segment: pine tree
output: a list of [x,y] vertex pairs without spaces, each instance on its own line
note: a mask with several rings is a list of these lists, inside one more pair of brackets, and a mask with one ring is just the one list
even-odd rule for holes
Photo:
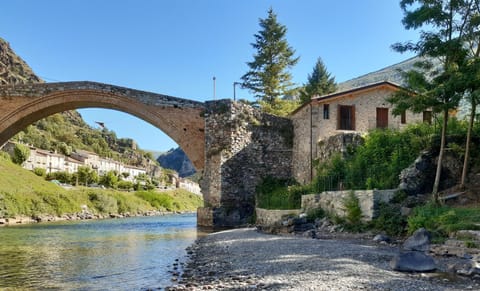
[[300,94],[301,104],[309,102],[312,97],[316,95],[320,96],[334,92],[337,88],[335,80],[327,70],[321,58],[318,59],[313,69],[313,73],[308,75],[308,83],[304,87]]
[[260,19],[259,22],[261,29],[258,33],[254,35],[256,43],[252,43],[252,47],[257,50],[253,62],[246,62],[250,69],[246,74],[241,77],[243,81],[242,86],[254,93],[257,100],[270,106],[274,107],[280,98],[289,93],[293,84],[291,80],[292,76],[287,70],[295,65],[299,59],[298,57],[294,58],[295,51],[289,46],[285,37],[287,30],[286,26],[282,25],[277,21],[277,16],[270,7],[267,19]]

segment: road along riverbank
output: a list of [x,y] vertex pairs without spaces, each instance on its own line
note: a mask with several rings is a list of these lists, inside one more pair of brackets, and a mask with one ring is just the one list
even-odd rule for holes
[[376,244],[369,239],[344,236],[340,238],[314,239],[289,235],[272,235],[259,232],[254,228],[244,228],[213,233],[199,239],[186,250],[190,257],[181,276],[173,278],[172,285],[165,290],[247,290],[251,289],[272,290],[476,290],[480,289],[480,282],[477,277],[473,279],[449,275],[441,271],[447,268],[448,259],[435,257],[440,273],[404,273],[393,271],[389,264],[392,258],[399,252],[399,247]]

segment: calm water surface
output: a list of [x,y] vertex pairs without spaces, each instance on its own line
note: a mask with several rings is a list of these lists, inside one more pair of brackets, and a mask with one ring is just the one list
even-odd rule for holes
[[163,287],[169,285],[171,276],[168,272],[175,259],[185,257],[185,249],[197,238],[196,219],[195,214],[149,217],[142,217],[121,219],[37,224],[0,228],[0,288],[11,287],[34,289],[89,290],[134,290]]

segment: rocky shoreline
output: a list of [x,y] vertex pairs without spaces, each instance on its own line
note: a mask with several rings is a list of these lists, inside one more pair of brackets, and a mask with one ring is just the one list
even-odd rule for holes
[[60,216],[51,215],[49,214],[33,216],[34,217],[26,216],[18,216],[10,218],[0,218],[0,227],[5,226],[9,226],[25,224],[40,223],[46,222],[69,221],[88,220],[105,219],[126,218],[131,217],[154,216],[161,216],[175,214],[194,213],[192,212],[179,212],[175,211],[171,212],[167,211],[159,211],[155,210],[137,213],[128,213],[130,212],[119,214],[106,214],[92,213],[86,209],[83,208],[81,212],[70,214],[64,214]]
[[435,272],[401,272],[393,271],[390,263],[394,257],[400,253],[400,246],[397,242],[389,243],[374,241],[372,236],[368,234],[363,235],[342,233],[337,236],[331,233],[313,238],[303,235],[273,235],[263,233],[254,228],[244,228],[213,233],[199,239],[187,249],[188,259],[181,271],[179,262],[174,263],[172,285],[164,290],[363,290],[480,290],[480,275],[461,276],[451,272],[451,267],[467,263],[466,259],[455,257],[433,255],[437,268]]

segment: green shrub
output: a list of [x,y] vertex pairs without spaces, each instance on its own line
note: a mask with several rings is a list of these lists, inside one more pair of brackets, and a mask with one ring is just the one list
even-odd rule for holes
[[256,203],[258,207],[268,209],[299,209],[301,206],[301,196],[310,192],[312,187],[308,186],[302,186],[290,179],[279,179],[271,177],[267,177],[256,187]]
[[42,177],[46,177],[46,170],[42,168],[34,168],[33,171],[36,175]]
[[121,180],[123,181],[119,181],[117,185],[118,189],[127,190],[132,190],[134,186],[135,185],[132,182],[128,181]]
[[1,151],[0,152],[0,159],[3,160],[7,161],[11,161],[11,157],[10,156],[7,152]]
[[447,237],[457,231],[466,229],[475,230],[480,230],[480,209],[475,207],[465,208],[445,206],[439,206],[429,202],[428,204],[414,208],[412,215],[407,219],[408,225],[408,233],[410,234],[419,228],[423,227],[432,233],[436,239],[442,239]]
[[169,195],[164,193],[160,193],[148,191],[139,191],[135,193],[136,196],[148,202],[153,207],[159,210],[163,210],[172,211],[178,209],[178,207],[174,207],[174,199]]
[[407,222],[406,217],[402,216],[401,213],[400,207],[392,204],[381,202],[378,206],[378,213],[376,218],[372,220],[372,225],[374,229],[386,232],[388,235],[397,236],[405,234]]
[[361,223],[362,214],[362,210],[361,210],[358,197],[355,195],[354,191],[350,191],[347,197],[344,199],[343,204],[345,208],[346,215],[345,216],[347,223],[354,225],[359,223],[360,221]]
[[322,218],[326,216],[326,215],[325,211],[321,208],[317,208],[313,209],[309,209],[307,212],[307,219],[309,222],[313,222],[318,218]]

